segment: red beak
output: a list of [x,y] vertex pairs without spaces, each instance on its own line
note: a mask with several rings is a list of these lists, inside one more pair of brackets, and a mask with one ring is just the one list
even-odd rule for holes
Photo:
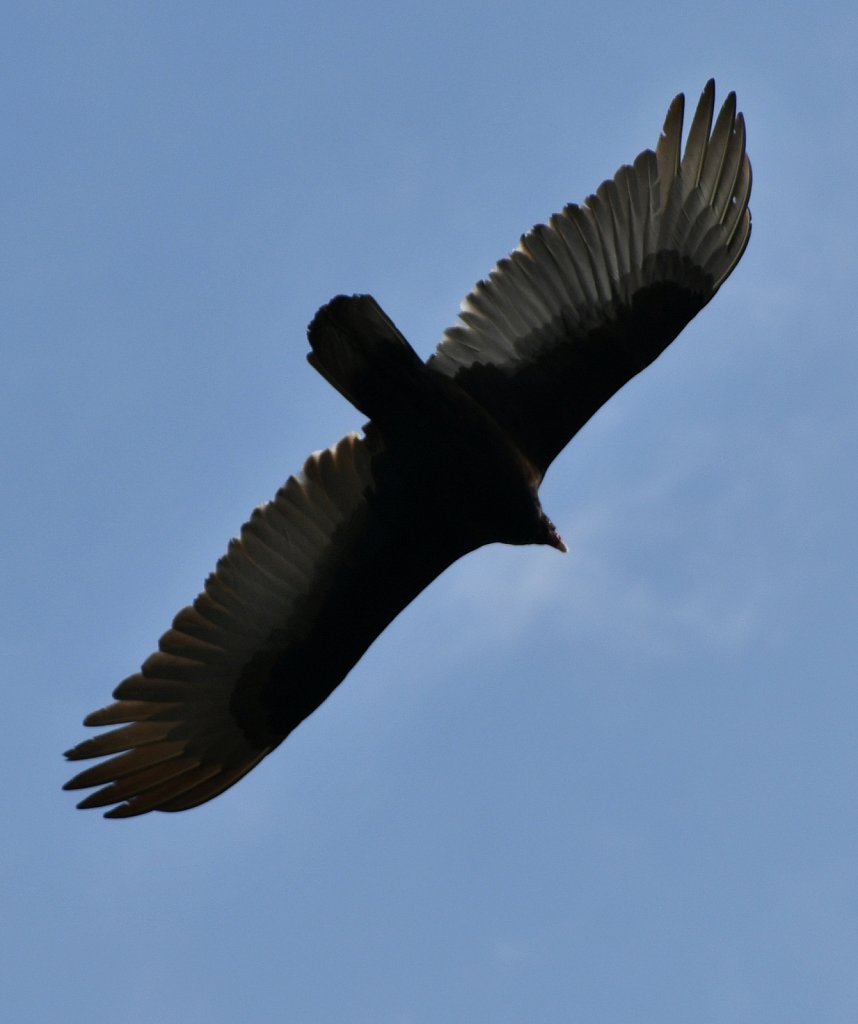
[[546,518],[547,536],[545,543],[563,553],[569,552],[567,546],[551,521]]

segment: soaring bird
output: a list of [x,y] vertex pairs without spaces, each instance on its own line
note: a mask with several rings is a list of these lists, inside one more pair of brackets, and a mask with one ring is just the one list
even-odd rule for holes
[[462,555],[489,543],[565,545],[539,503],[538,490],[549,464],[604,402],[659,355],[716,293],[741,258],[750,237],[751,168],[745,150],[745,125],[730,92],[713,125],[714,81],[703,89],[682,153],[683,94],[672,100],[655,151],[645,150],[579,206],[572,204],[523,236],[517,249],[466,295],[456,324],[447,330],[435,353],[424,363],[370,295],[339,296],[318,311],[308,329],[310,364],[369,420],[362,430],[311,456],[270,502],[255,509],[191,606],[182,609],[140,670],[117,686],[112,704],[87,716],[85,725],[115,727],[70,749],[69,759],[106,758],[68,781],[66,789],[97,787],[78,807],[111,807],[106,817],[129,817],[153,810],[179,811],[204,803],[230,787],[276,747],[333,692],[384,628],[434,579]]

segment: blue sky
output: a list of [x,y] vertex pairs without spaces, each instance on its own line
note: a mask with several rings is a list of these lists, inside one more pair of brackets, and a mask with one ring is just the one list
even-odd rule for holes
[[[2,288],[3,622],[6,710],[2,836],[4,1001],[10,1019],[224,1024],[244,1019],[395,1024],[440,1022],[854,1022],[858,1010],[858,690],[856,684],[856,305],[858,20],[852,4],[559,3],[349,4],[19,4],[2,15]],[[486,549],[456,565],[395,622],[326,705],[238,787],[193,812],[114,822],[75,810],[60,752],[85,735],[79,721],[148,655],[175,612],[190,600],[244,518],[314,451],[362,421],[305,362],[305,326],[319,305],[338,292],[371,291],[419,351],[428,356],[470,287],[534,223],[589,192],[656,139],[669,101],[678,90],[695,100],[708,76],[740,96],[755,174],[751,247],[720,295],[664,356],[601,411],[551,469],[542,497],[571,551]]]

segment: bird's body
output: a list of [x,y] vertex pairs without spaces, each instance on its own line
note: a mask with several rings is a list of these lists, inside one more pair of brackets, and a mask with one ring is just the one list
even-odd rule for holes
[[111,757],[74,777],[67,788],[102,786],[78,806],[116,805],[107,816],[124,817],[155,809],[180,810],[204,802],[230,786],[276,746],[333,691],[391,620],[457,558],[490,542],[565,546],[539,503],[538,489],[547,467],[574,434],[612,394],[656,357],[712,297],[740,258],[750,235],[750,167],[744,149],[744,124],[730,94],[711,133],[714,87],[704,89],[681,162],[682,97],[672,103],[657,149],[642,154],[580,207],[571,206],[523,238],[520,247],[464,300],[460,323],[449,330],[434,356],[424,363],[370,296],[338,297],[318,312],[309,329],[312,365],[369,419],[362,436],[353,433],[308,460],[300,476],[290,478],[273,501],[255,511],[192,606],[182,610],[142,669],[115,689],[117,702],[87,717],[86,724],[121,726],[74,747],[69,758]]

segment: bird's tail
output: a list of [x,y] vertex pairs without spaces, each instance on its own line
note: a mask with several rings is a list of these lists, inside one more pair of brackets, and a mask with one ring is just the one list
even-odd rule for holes
[[371,419],[383,423],[410,404],[417,393],[423,391],[427,373],[426,366],[374,299],[369,295],[341,296],[333,299],[319,310],[308,328],[308,337],[312,350],[307,359],[317,371],[350,402]]

